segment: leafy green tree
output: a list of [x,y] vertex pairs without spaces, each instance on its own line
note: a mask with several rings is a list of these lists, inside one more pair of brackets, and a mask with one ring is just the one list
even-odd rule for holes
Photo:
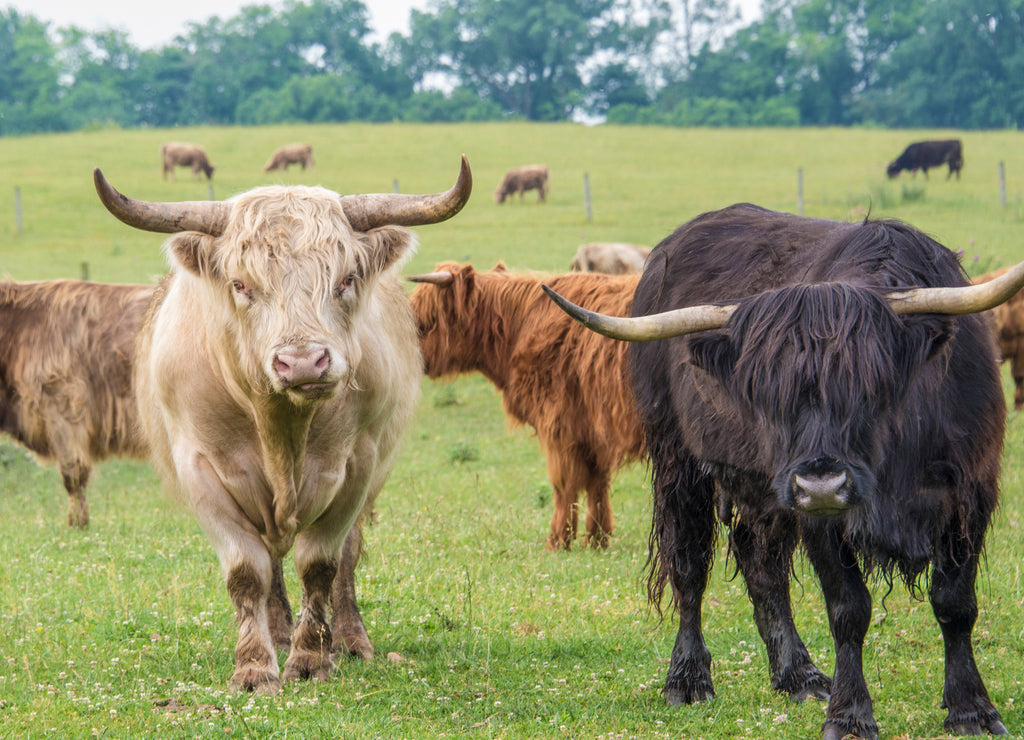
[[59,68],[56,56],[57,50],[49,34],[49,25],[11,9],[0,10],[0,134],[12,134],[39,131],[65,130],[68,126],[60,114],[59,95]]
[[656,26],[629,20],[640,0],[576,0],[434,0],[431,12],[412,11],[410,39],[405,46],[404,62],[413,79],[421,85],[438,76],[453,87],[463,87],[499,104],[507,113],[533,120],[565,120],[584,102],[582,70],[586,63],[607,53],[612,55],[627,45],[651,45]]

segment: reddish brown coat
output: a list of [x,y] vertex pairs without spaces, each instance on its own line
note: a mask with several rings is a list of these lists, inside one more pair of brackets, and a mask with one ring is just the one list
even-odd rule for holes
[[483,373],[502,393],[504,408],[513,421],[533,427],[546,455],[549,478],[554,490],[554,511],[547,545],[553,549],[568,549],[577,530],[578,492],[587,490],[586,529],[588,544],[606,546],[614,525],[609,494],[611,476],[622,464],[641,458],[643,447],[639,420],[626,375],[627,343],[609,341],[583,328],[554,305],[541,291],[542,281],[576,301],[613,315],[628,316],[638,277],[580,273],[545,277],[508,271],[500,264],[489,272],[478,272],[471,266],[445,262],[436,268],[454,276],[449,285],[422,284],[412,292],[411,301],[420,331],[420,344],[428,376],[436,378],[476,371]]
[[[1018,292],[1006,302],[997,306],[986,313],[992,322],[1002,361],[1011,361],[1011,373],[1015,383],[1014,408],[1018,410],[1024,408],[1024,292]],[[987,282],[1005,273],[1010,268],[1002,268],[973,278],[975,284]]]

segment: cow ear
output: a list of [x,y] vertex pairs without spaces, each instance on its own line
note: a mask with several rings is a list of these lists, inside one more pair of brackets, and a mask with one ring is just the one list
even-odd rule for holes
[[493,269],[493,272],[498,273],[506,273],[509,271],[503,261],[499,261]]
[[914,337],[910,345],[922,348],[922,356],[925,361],[930,361],[942,352],[956,333],[956,322],[953,316],[939,315],[920,315],[918,316],[909,316],[904,319],[906,328]]
[[213,261],[213,249],[214,237],[198,232],[182,232],[172,237],[167,243],[166,249],[175,262],[185,269],[197,276],[213,276],[216,271]]
[[383,226],[365,232],[362,236],[370,248],[372,256],[372,267],[381,273],[407,255],[414,242],[411,232],[403,227],[393,226]]
[[703,370],[724,384],[728,385],[738,358],[737,350],[728,334],[710,332],[689,338],[690,363]]

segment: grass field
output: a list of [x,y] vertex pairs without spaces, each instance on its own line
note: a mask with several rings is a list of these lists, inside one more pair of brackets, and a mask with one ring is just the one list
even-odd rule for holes
[[[676,629],[671,615],[662,622],[648,609],[641,586],[650,519],[647,471],[639,464],[620,471],[611,494],[618,525],[609,550],[551,554],[543,548],[552,501],[543,459],[529,430],[509,429],[492,386],[477,376],[445,384],[423,381],[423,397],[399,462],[381,498],[356,587],[378,658],[371,663],[343,662],[330,683],[290,683],[273,698],[229,693],[236,626],[213,552],[189,515],[165,499],[147,463],[111,461],[99,467],[90,486],[91,529],[68,531],[60,477],[8,442],[0,450],[0,737],[505,738],[814,738],[825,715],[820,702],[796,704],[770,690],[766,658],[742,584],[721,550],[705,601],[705,625],[718,697],[707,703],[670,710],[659,695]],[[416,229],[421,247],[404,270],[411,275],[446,259],[468,260],[485,270],[501,259],[514,269],[563,271],[583,240],[617,240],[653,244],[699,212],[745,200],[781,210],[797,211],[797,171],[802,169],[805,215],[859,220],[866,214],[904,218],[963,254],[971,274],[1024,259],[1024,134],[1012,132],[821,130],[712,130],[519,124],[369,125],[118,131],[0,139],[0,274],[20,280],[79,277],[85,263],[93,280],[141,283],[164,271],[160,236],[133,231],[105,212],[92,190],[91,169],[99,165],[115,187],[135,197],[166,200],[206,199],[209,186],[180,171],[176,183],[160,179],[159,144],[172,139],[203,143],[217,169],[212,186],[217,199],[268,182],[319,183],[342,192],[436,191],[453,183],[461,153],[469,155],[477,188],[465,211],[450,222]],[[978,586],[981,613],[975,633],[976,655],[989,691],[1011,733],[1024,733],[1024,418],[1010,412],[1004,457],[1003,492]],[[876,586],[873,618],[865,648],[865,671],[883,737],[942,737],[942,646],[929,604]],[[966,164],[961,181],[946,182],[944,170],[888,182],[884,167],[913,139],[961,136]],[[832,645],[816,579],[801,559],[793,592],[797,624],[819,668],[832,672]],[[553,172],[550,202],[495,205],[490,195],[508,166],[546,162]],[[276,146],[301,139],[314,145],[316,169],[264,175],[260,169]],[[998,163],[1005,162],[1007,205],[1000,203]],[[593,219],[586,220],[583,176],[590,182]],[[23,230],[16,229],[15,189],[21,200]]]

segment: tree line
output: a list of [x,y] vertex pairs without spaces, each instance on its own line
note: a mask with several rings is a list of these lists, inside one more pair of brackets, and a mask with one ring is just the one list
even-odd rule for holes
[[432,0],[425,11],[411,10],[409,32],[376,41],[362,0],[286,0],[278,5],[248,5],[233,17],[189,24],[187,31],[159,49],[139,49],[123,31],[58,27],[13,9],[0,9],[0,135],[96,128],[363,121],[602,120],[624,124],[739,126],[860,125],[893,127],[1014,128],[1024,125],[1024,0],[763,0],[758,18],[743,22],[733,0]]

